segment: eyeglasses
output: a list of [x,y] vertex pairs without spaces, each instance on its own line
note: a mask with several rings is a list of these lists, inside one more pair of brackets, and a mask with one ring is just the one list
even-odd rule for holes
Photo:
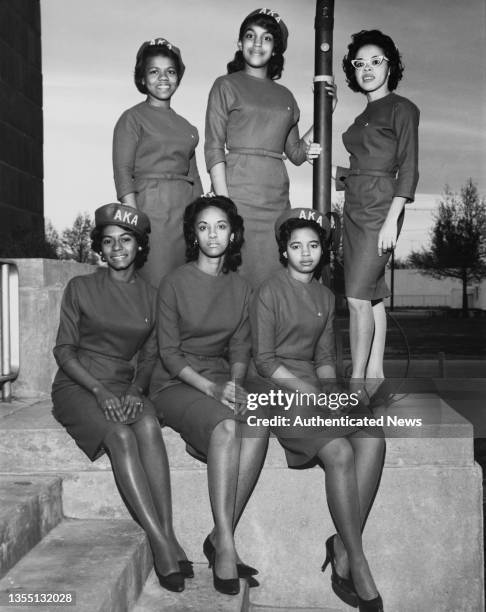
[[364,59],[357,59],[351,60],[352,66],[356,69],[363,69],[367,65],[373,67],[377,67],[381,65],[385,61],[389,61],[385,55],[378,55],[370,58],[366,60]]

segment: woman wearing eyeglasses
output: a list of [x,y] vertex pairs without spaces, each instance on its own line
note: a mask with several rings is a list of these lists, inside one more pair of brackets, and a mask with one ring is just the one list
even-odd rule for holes
[[386,333],[386,316],[383,299],[390,294],[385,282],[385,267],[394,248],[403,223],[405,204],[413,201],[418,178],[418,136],[419,110],[411,101],[394,93],[403,73],[400,54],[392,39],[378,30],[362,31],[353,35],[342,64],[349,88],[366,96],[367,106],[343,135],[343,142],[350,155],[350,169],[336,168],[336,189],[345,189],[343,246],[345,290],[350,312],[350,340],[352,359],[352,385],[365,396],[371,395],[384,378],[383,363]]

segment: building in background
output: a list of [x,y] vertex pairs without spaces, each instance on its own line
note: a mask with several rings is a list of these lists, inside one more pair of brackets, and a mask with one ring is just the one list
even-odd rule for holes
[[11,236],[15,230],[21,230],[34,239],[43,236],[44,229],[43,174],[43,129],[42,90],[41,35],[40,0],[0,0],[0,219],[0,237]]

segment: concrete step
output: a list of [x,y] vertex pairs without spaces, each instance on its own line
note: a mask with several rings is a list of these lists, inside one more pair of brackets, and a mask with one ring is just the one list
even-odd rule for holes
[[212,583],[212,574],[206,564],[198,563],[194,565],[195,578],[186,580],[186,589],[181,593],[172,593],[161,588],[153,570],[149,576],[145,584],[143,591],[134,608],[133,612],[229,612],[249,612],[249,590],[246,580],[240,580],[240,593],[235,596],[222,595],[215,590]]
[[36,593],[64,593],[71,592],[75,598],[75,606],[35,605],[36,610],[50,612],[54,609],[73,610],[77,612],[126,612],[132,608],[141,591],[145,580],[152,566],[152,562],[145,534],[133,521],[69,520],[63,521],[51,531],[0,580],[0,605],[3,612],[23,610],[31,610],[33,606],[8,605],[8,594]]
[[53,476],[47,477],[36,475],[27,477],[21,476],[17,477],[4,476],[0,477],[0,497],[2,501],[0,509],[0,578],[24,555],[32,548],[54,527],[62,520],[61,485],[61,479]]
[[[388,442],[387,447],[386,466],[417,465],[471,465],[474,460],[470,442],[473,426],[436,395],[428,393],[401,395],[385,412],[384,417],[421,417],[424,423],[420,428],[400,427],[386,427]],[[52,404],[49,399],[28,405],[22,404],[19,410],[12,409],[0,420],[0,464],[2,472],[51,472],[112,471],[106,455],[92,464],[78,448],[70,437],[51,415]],[[179,435],[168,428],[163,428],[163,435],[172,469],[201,469],[201,463],[189,456]],[[269,448],[265,466],[286,468],[283,452],[276,441]]]
[[[326,607],[311,607],[313,608],[305,607],[300,607],[296,606],[290,607],[256,606],[251,605],[249,612],[342,612],[342,608]],[[356,608],[347,607],[348,610],[356,610]]]

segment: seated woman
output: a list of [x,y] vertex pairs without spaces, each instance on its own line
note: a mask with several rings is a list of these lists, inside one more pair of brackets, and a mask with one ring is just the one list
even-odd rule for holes
[[252,303],[250,319],[253,337],[254,360],[258,374],[283,391],[299,394],[310,394],[310,400],[302,402],[294,400],[290,411],[284,413],[300,426],[278,426],[272,429],[285,451],[289,467],[304,467],[320,462],[325,469],[328,504],[338,533],[326,541],[327,556],[322,569],[331,561],[333,590],[345,602],[364,611],[382,611],[383,606],[363,551],[361,534],[379,482],[383,464],[385,446],[381,430],[361,429],[347,425],[347,418],[342,427],[325,427],[319,420],[303,421],[309,417],[336,417],[346,413],[350,406],[359,404],[356,396],[350,396],[339,408],[323,398],[334,399],[330,393],[323,393],[328,385],[329,391],[335,391],[335,352],[333,325],[334,313],[334,296],[330,290],[318,282],[329,228],[326,219],[311,209],[299,208],[286,211],[278,219],[275,226],[281,262],[285,267],[261,285]]
[[243,222],[233,202],[224,196],[202,196],[188,206],[184,214],[184,233],[187,263],[164,278],[159,289],[157,322],[160,360],[155,367],[151,385],[151,395],[159,417],[165,424],[177,431],[189,446],[207,459],[208,486],[215,527],[204,543],[203,550],[213,570],[213,586],[220,592],[232,595],[239,593],[239,577],[248,577],[257,573],[255,569],[242,563],[235,549],[234,530],[258,477],[266,450],[268,431],[262,428],[259,438],[252,427],[252,437],[245,437],[244,414],[246,410],[247,394],[242,384],[245,378],[251,350],[249,319],[250,286],[236,271],[241,262],[240,250],[243,242]]
[[[91,235],[93,248],[107,265],[92,274],[73,278],[66,287],[62,302],[59,327],[54,354],[59,367],[52,387],[53,414],[93,462],[106,451],[110,459],[117,484],[135,517],[147,534],[154,558],[154,567],[161,586],[172,591],[181,592],[184,588],[184,578],[193,576],[192,566],[178,542],[173,531],[169,466],[160,427],[152,404],[145,395],[157,354],[155,327],[155,290],[137,275],[137,271],[145,262],[148,251],[149,219],[143,212],[122,204],[106,204],[95,211],[95,226]],[[136,369],[131,363],[136,354],[138,358]]]

